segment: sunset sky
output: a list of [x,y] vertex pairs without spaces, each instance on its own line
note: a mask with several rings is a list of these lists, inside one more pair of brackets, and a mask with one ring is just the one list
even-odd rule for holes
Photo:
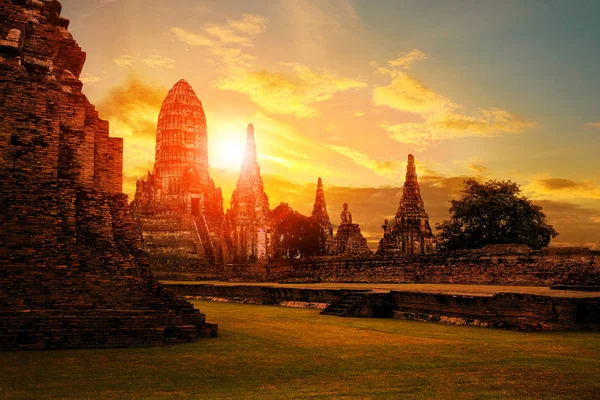
[[134,194],[135,182],[153,166],[156,122],[162,99],[179,78],[188,80],[203,103],[208,123],[211,176],[223,190],[227,208],[239,171],[247,123],[254,123],[260,164],[272,208],[285,201],[305,215],[311,211],[318,176],[323,178],[332,223],[336,224],[345,201],[373,248],[382,235],[381,222],[395,215],[403,186],[407,154],[415,154],[423,197],[433,225],[448,217],[448,201],[459,196],[464,178],[516,180],[525,194],[542,206],[560,235],[552,243],[557,246],[600,246],[600,50],[599,1],[528,1],[258,0],[254,1],[150,0],[63,0],[63,16],[71,20],[70,31],[88,56],[83,75],[84,91],[111,126],[111,135],[125,138],[125,193]]

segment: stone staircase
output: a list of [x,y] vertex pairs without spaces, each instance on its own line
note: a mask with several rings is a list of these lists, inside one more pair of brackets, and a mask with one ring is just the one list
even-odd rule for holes
[[365,304],[366,306],[368,300],[366,294],[367,291],[351,291],[343,294],[339,299],[339,300],[332,303],[323,310],[320,314],[331,315],[342,317],[350,317],[359,316],[360,310]]
[[206,220],[205,216],[196,216],[192,217],[193,233],[194,237],[198,250],[203,253],[207,260],[210,264],[214,264],[216,260],[217,256],[210,234]]
[[202,226],[197,226],[195,218],[191,215],[172,213],[160,213],[153,215],[143,215],[138,219],[143,238],[143,249],[147,251],[151,268],[155,276],[161,279],[177,279],[186,275],[194,276],[201,274],[211,277],[214,272],[210,268],[213,253],[207,245],[209,236],[208,232],[203,232]]

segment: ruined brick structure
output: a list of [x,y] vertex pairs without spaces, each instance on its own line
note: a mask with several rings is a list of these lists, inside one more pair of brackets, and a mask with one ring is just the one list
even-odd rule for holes
[[337,255],[366,256],[371,256],[372,252],[368,247],[366,239],[362,235],[359,225],[352,222],[352,215],[348,209],[348,204],[343,204],[343,210],[340,214],[341,221],[334,239],[332,254]]
[[169,92],[162,105],[157,123],[154,173],[148,172],[147,179],[138,181],[132,208],[142,231],[144,248],[148,251],[152,267],[159,277],[175,270],[179,272],[198,272],[210,265],[223,263],[227,258],[227,249],[221,188],[216,188],[209,174],[207,124],[202,104],[188,82],[180,79]]
[[386,255],[391,254],[426,254],[433,253],[436,248],[436,241],[431,229],[427,212],[426,213],[417,178],[414,156],[409,153],[407,167],[406,178],[400,203],[395,219],[396,223],[391,232],[384,227],[384,235],[379,245],[378,254]]
[[251,262],[266,262],[273,254],[270,222],[269,217],[270,212],[268,197],[264,191],[264,187],[260,173],[260,167],[257,161],[257,156],[253,125],[249,124],[247,128],[247,140],[244,157],[239,178],[231,199],[231,209],[226,213],[233,241],[232,253],[234,261],[240,263]]
[[149,346],[216,334],[216,327],[205,323],[205,317],[190,304],[167,291],[151,277],[147,264],[141,252],[139,236],[129,212],[127,198],[122,192],[122,139],[109,137],[108,123],[99,119],[94,107],[81,92],[82,84],[79,78],[86,56],[67,30],[70,21],[60,17],[61,4],[54,0],[0,0],[0,163],[0,350],[58,348]]
[[319,253],[323,255],[329,254],[332,250],[334,241],[333,234],[333,228],[329,218],[322,181],[320,177],[318,179],[315,200],[311,216],[319,223]]

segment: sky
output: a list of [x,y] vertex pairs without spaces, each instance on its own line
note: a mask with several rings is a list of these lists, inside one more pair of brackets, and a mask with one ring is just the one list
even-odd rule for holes
[[432,225],[448,218],[449,200],[458,198],[466,178],[511,180],[520,184],[524,195],[541,205],[559,234],[551,245],[600,247],[600,78],[600,53],[598,49],[600,1],[506,1],[444,0],[437,1],[363,0],[85,0],[63,0],[63,16],[71,20],[70,31],[88,56],[81,78],[86,95],[110,124],[111,136],[124,137],[124,191],[132,197],[136,182],[153,166],[156,123],[162,100],[179,79],[187,79],[202,102],[207,116],[211,177],[223,190],[226,208],[239,173],[247,123],[254,123],[261,170],[272,209],[282,202],[307,215],[311,212],[318,176],[323,179],[330,217],[336,226],[345,201],[372,248],[381,239],[383,219],[395,216],[401,196],[408,154],[415,154],[422,194]]

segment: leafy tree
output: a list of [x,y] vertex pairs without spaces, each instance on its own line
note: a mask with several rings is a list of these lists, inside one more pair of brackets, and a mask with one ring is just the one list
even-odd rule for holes
[[536,249],[548,246],[550,240],[558,235],[552,226],[546,223],[546,217],[540,206],[532,204],[527,198],[520,196],[521,191],[519,185],[510,181],[501,181],[491,180],[481,184],[473,179],[465,181],[465,186],[461,200],[451,200],[450,219],[436,225],[437,229],[441,231],[439,238],[440,249],[447,250],[480,248],[492,244],[524,244]]
[[293,258],[300,257],[305,257],[317,255],[319,251],[319,224],[313,219],[303,215],[294,210],[286,203],[282,203],[272,211],[271,216],[274,227],[275,257]]

